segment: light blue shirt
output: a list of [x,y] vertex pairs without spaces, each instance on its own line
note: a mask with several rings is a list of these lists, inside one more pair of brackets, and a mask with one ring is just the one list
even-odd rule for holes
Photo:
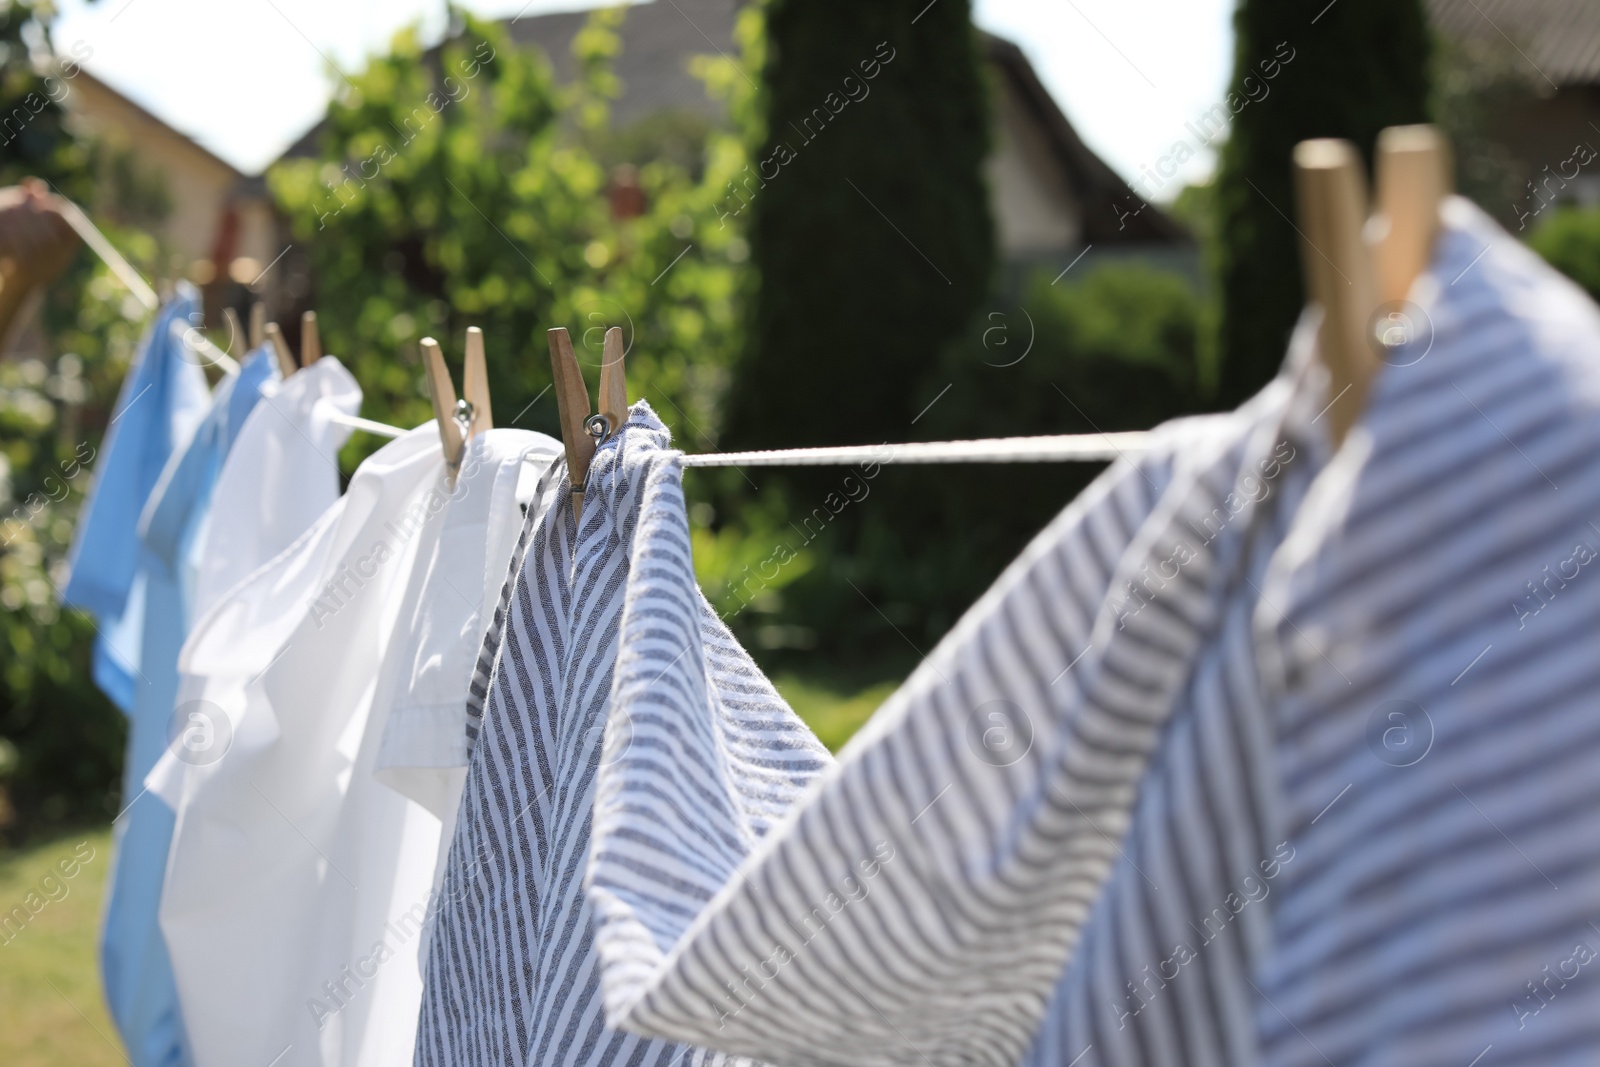
[[[167,746],[178,685],[177,659],[191,622],[192,560],[206,522],[212,491],[223,460],[267,381],[278,379],[277,364],[264,347],[246,357],[237,373],[224,378],[186,442],[181,422],[192,421],[186,368],[200,374],[170,334],[170,323],[186,313],[182,296],[160,315],[131,382],[183,383],[160,394],[125,388],[114,433],[98,476],[92,510],[79,535],[68,599],[100,611],[119,606],[118,631],[137,635],[132,645],[108,637],[95,679],[129,713],[130,727],[123,783],[124,813],[119,817],[101,947],[102,973],[108,1005],[135,1067],[185,1067],[190,1061],[167,951],[158,924],[158,907],[175,817],[157,798],[144,796],[143,780]],[[152,460],[165,446],[166,460],[150,479]],[[127,592],[117,604],[118,581]]]
[[63,602],[95,615],[99,634],[93,656],[94,681],[125,714],[132,714],[141,653],[144,590],[138,529],[140,516],[172,454],[186,444],[211,403],[203,370],[182,349],[171,329],[198,311],[198,293],[185,283],[176,297],[161,309],[142,342],[111,417],[96,466],[92,493],[81,514],[69,562],[70,576],[62,594]]

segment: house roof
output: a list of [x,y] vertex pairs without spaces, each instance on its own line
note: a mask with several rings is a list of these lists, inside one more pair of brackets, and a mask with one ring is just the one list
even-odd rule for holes
[[[652,113],[671,110],[695,112],[710,118],[721,117],[722,106],[708,97],[704,84],[689,72],[688,59],[696,55],[718,53],[731,56],[737,52],[732,36],[742,0],[658,0],[631,5],[619,28],[621,51],[614,69],[622,84],[622,96],[613,103],[612,119],[620,128]],[[558,82],[565,83],[577,77],[577,62],[572,52],[573,41],[592,13],[588,11],[573,11],[512,19],[504,24],[514,42],[538,46],[550,59]]]
[[1600,0],[1427,0],[1436,28],[1454,38],[1509,39],[1544,77],[1557,87],[1600,85]]
[[[631,4],[618,30],[621,48],[613,69],[622,84],[621,96],[611,103],[610,120],[622,128],[645,116],[665,111],[688,111],[716,119],[724,113],[720,103],[708,97],[704,84],[690,73],[687,62],[692,55],[734,52],[733,28],[742,0],[656,0]],[[550,61],[558,85],[572,82],[579,72],[572,51],[573,40],[593,13],[589,9],[515,17],[502,24],[516,44],[538,47]],[[320,120],[282,153],[284,158],[315,156],[324,120]]]
[[[622,49],[614,67],[623,89],[612,107],[612,119],[619,127],[661,111],[689,111],[715,119],[724,113],[720,102],[709,98],[703,84],[688,71],[688,58],[703,54],[736,54],[733,32],[741,0],[656,0],[631,5],[619,29]],[[1051,150],[1083,200],[1087,242],[1167,242],[1189,239],[1182,226],[1152,206],[1129,219],[1126,230],[1110,225],[1118,219],[1117,203],[1128,204],[1134,198],[1128,185],[1081,140],[1017,44],[986,33],[981,35],[985,55],[1042,131]],[[515,42],[539,47],[550,59],[558,82],[567,82],[578,74],[571,44],[591,14],[587,10],[513,18],[504,24]],[[315,155],[321,121],[284,153],[286,157]]]
[[1151,204],[1121,222],[1118,217],[1139,200],[1126,182],[1082,141],[1017,44],[985,32],[981,37],[987,57],[1046,136],[1050,148],[1067,174],[1073,176],[1076,194],[1083,199],[1083,239],[1089,243],[1130,243],[1187,241],[1191,239],[1185,228]]
[[[80,65],[72,80],[110,98],[119,106],[125,107],[141,120],[170,133],[173,138],[192,148],[195,152],[242,181],[248,177],[190,135],[179,130],[105,81],[92,75],[87,68]],[[71,93],[65,98],[69,109],[73,107]]]

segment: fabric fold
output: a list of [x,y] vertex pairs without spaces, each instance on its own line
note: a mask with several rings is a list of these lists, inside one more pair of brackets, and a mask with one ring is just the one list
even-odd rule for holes
[[[730,872],[708,863],[702,880],[639,858],[681,769],[628,759],[601,762],[588,881],[609,1024],[632,1032],[786,1064],[1200,1065],[1463,1064],[1494,1050],[1495,1063],[1586,1063],[1600,1039],[1596,992],[1574,980],[1600,943],[1586,910],[1600,891],[1599,797],[1585,772],[1600,746],[1591,718],[1600,662],[1578,650],[1600,624],[1600,588],[1582,577],[1600,545],[1600,318],[1591,304],[1464,200],[1449,200],[1433,262],[1414,288],[1408,339],[1388,350],[1362,418],[1335,454],[1324,440],[1325,374],[1315,360],[1315,319],[1303,321],[1279,378],[1237,412],[1158,427],[1149,454],[1111,468],[1045,531],[866,726],[791,813]],[[670,687],[623,686],[607,734],[625,738]],[[671,834],[717,838],[704,819]]]
[[[725,1063],[721,1055],[609,1029],[601,1007],[591,908],[581,889],[600,769],[615,761],[682,762],[694,788],[653,800],[632,860],[675,872],[729,871],[829,763],[828,753],[764,679],[705,602],[695,584],[678,465],[665,428],[642,401],[621,428],[598,448],[588,476],[581,525],[574,522],[564,461],[554,464],[524,533],[522,560],[487,636],[473,693],[485,693],[464,793],[440,893],[442,904],[427,961],[426,986],[414,1060],[419,1064],[541,1064],[559,1067]],[[645,685],[664,702],[639,711],[626,738],[603,738],[614,685]],[[704,903],[674,872],[664,879],[687,900]]]
[[[1260,557],[1288,481],[1309,478],[1309,447],[1286,436],[1309,420],[1309,326],[1292,361],[1263,395],[1236,414],[1185,420],[1157,429],[1148,455],[1110,469],[1042,533],[840,755],[840,760],[752,851],[689,873],[636,860],[651,798],[692,787],[692,761],[602,763],[588,879],[610,1024],[774,1062],[795,1064],[1054,1063],[1058,1048],[1037,1038],[1087,920],[1112,877],[1146,774],[1201,655]],[[672,687],[646,678],[619,688],[607,733],[634,734]],[[692,833],[715,835],[719,821],[702,816]]]
[[[189,1063],[189,1050],[167,951],[156,922],[172,825],[172,813],[144,795],[143,780],[172,740],[178,654],[192,618],[193,566],[203,541],[218,469],[263,389],[279,372],[263,351],[249,355],[218,383],[209,407],[180,444],[174,438],[180,401],[205,380],[177,338],[183,315],[198,306],[185,294],[164,310],[128,385],[96,483],[110,507],[95,506],[80,535],[73,566],[81,577],[106,576],[120,556],[94,556],[115,534],[111,520],[137,551],[130,592],[120,619],[105,622],[102,645],[110,655],[97,659],[97,676],[115,700],[132,670],[128,744],[124,765],[124,810],[118,815],[101,944],[101,971],[110,1012],[137,1067]],[[164,444],[175,444],[135,513],[129,489],[141,485],[140,471],[123,458],[140,449],[148,463]],[[139,636],[130,647],[111,636],[132,632]],[[120,525],[136,513],[138,525],[130,530]]]
[[111,416],[94,470],[92,487],[79,521],[69,558],[69,577],[61,592],[62,602],[95,614],[98,626],[93,667],[95,684],[126,714],[132,714],[140,653],[144,579],[139,575],[141,546],[137,533],[140,517],[171,456],[184,447],[209,408],[210,392],[201,368],[187,357],[173,336],[173,327],[198,312],[198,291],[182,282],[174,299],[161,308],[142,340]]

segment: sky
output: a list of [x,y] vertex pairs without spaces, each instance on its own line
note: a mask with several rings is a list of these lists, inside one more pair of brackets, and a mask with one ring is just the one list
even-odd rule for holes
[[[95,75],[246,173],[258,173],[320,117],[331,90],[330,63],[347,72],[360,69],[366,56],[381,51],[396,28],[420,19],[436,33],[443,20],[444,0],[98,0],[62,0],[54,33],[57,49],[93,50],[85,66]],[[974,0],[975,19],[983,28],[1019,43],[1083,140],[1127,179],[1136,179],[1181,140],[1191,140],[1184,125],[1222,99],[1231,61],[1230,0]],[[593,6],[580,0],[467,0],[464,6],[481,14],[504,17]],[[1214,160],[1203,151],[1154,198],[1168,200],[1182,181],[1204,177]]]

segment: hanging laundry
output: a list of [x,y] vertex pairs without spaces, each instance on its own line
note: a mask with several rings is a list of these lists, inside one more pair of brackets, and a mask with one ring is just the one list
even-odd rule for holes
[[[1248,581],[1264,564],[1282,521],[1317,460],[1315,445],[1296,432],[1317,414],[1314,365],[1304,344],[1277,380],[1240,412],[1178,421],[1155,430],[1141,460],[1114,466],[1047,528],[862,731],[776,839],[713,863],[704,844],[725,838],[725,825],[699,801],[698,760],[618,759],[601,767],[587,880],[597,920],[608,1019],[613,1025],[779,1063],[1070,1063],[1039,1028],[1089,910],[1104,890],[1174,703],[1189,700],[1197,661],[1220,665],[1249,640]],[[633,735],[633,751],[650,752],[658,724],[694,714],[694,692],[682,688],[670,650],[657,644],[618,691],[607,731]],[[644,797],[662,797],[651,807],[691,813],[693,836],[654,829]],[[1098,987],[1108,993],[1123,989],[1114,970]],[[1227,893],[1225,869],[1206,872]],[[1232,641],[1214,642],[1225,622]]]
[[204,374],[174,336],[173,327],[185,325],[198,311],[198,291],[186,282],[178,285],[176,297],[160,310],[141,341],[107,427],[89,498],[83,507],[69,558],[69,578],[62,591],[62,603],[96,615],[97,633],[92,667],[95,684],[126,714],[132,714],[139,660],[144,588],[138,520],[171,455],[186,444],[211,403]]
[[229,590],[300,537],[338,499],[340,488],[338,453],[352,432],[349,426],[332,420],[331,414],[357,415],[363,399],[359,385],[336,357],[326,356],[267,390],[245,424],[218,477],[210,518],[210,532],[198,561],[194,608],[198,620]]
[[[448,484],[437,428],[430,422],[388,444],[361,464],[344,495],[299,541],[223,596],[184,648],[182,707],[197,702],[230,738],[219,756],[188,765],[175,750],[150,777],[151,787],[183,814],[171,852],[161,914],[199,1067],[260,1061],[281,1067],[394,1064],[410,1055],[422,986],[417,961],[422,929],[437,904],[432,894],[440,834],[438,816],[374,779],[394,710],[425,735],[436,689],[463,693],[520,519],[515,490],[531,455],[548,460],[560,447],[548,437],[524,431],[495,429],[472,439],[453,488]],[[433,664],[460,671],[454,681],[427,676]],[[396,727],[394,746],[409,755],[405,726]],[[459,703],[450,712],[459,731],[465,722]]]
[[[1314,324],[1303,324],[1283,374],[1237,413],[1179,421],[1154,431],[1146,457],[1111,468],[1038,539],[863,730],[790,819],[730,872],[716,845],[728,837],[696,760],[602,759],[587,872],[609,1024],[642,1034],[790,1064],[1467,1064],[1493,1046],[1495,1063],[1586,1063],[1600,1038],[1600,988],[1576,980],[1600,944],[1590,919],[1600,891],[1600,832],[1592,770],[1600,745],[1591,710],[1600,664],[1586,647],[1600,623],[1600,590],[1571,568],[1548,573],[1600,513],[1600,321],[1591,304],[1463,200],[1449,201],[1433,265],[1412,291],[1432,329],[1391,354],[1362,418],[1333,458],[1320,423],[1326,373],[1313,358]],[[704,713],[662,645],[616,688],[607,733],[646,753],[675,721]],[[1516,599],[1528,593],[1563,616],[1539,641]]]
[[[691,772],[704,787],[687,809],[652,804],[646,834],[698,840],[702,851],[729,871],[832,762],[827,752],[764,679],[697,590],[679,475],[664,427],[641,401],[619,431],[598,448],[588,474],[581,528],[574,521],[564,460],[542,510],[530,512],[525,558],[507,597],[503,634],[485,647],[493,666],[440,896],[440,911],[427,961],[427,982],[414,1062],[420,1065],[655,1065],[720,1063],[721,1055],[610,1029],[601,1011],[591,909],[581,887],[598,771],[613,759],[699,759]],[[617,736],[602,750],[602,726],[613,697],[613,666],[631,679],[641,654],[682,665],[671,683],[688,687],[681,719],[656,722],[653,708],[639,707],[637,746]],[[621,641],[626,627],[640,648]],[[693,909],[710,900],[690,894]]]
[[1271,953],[1255,979],[1262,1062],[1273,1065],[1470,1064],[1593,1064],[1600,1044],[1600,986],[1591,972],[1600,953],[1600,785],[1599,658],[1600,586],[1588,566],[1600,541],[1600,319],[1591,300],[1463,199],[1450,200],[1432,268],[1411,295],[1431,321],[1431,335],[1401,351],[1375,382],[1357,446],[1342,451],[1307,500],[1261,593],[1281,611],[1257,615],[1263,645],[1279,652],[1262,670],[1275,704],[1275,839],[1290,839],[1297,854],[1274,889]]
[[[243,366],[246,373],[270,367],[260,400],[245,419],[216,476],[210,519],[202,536],[195,536],[194,613],[200,621],[224,591],[250,574],[305,530],[339,498],[338,451],[351,430],[327,419],[331,409],[354,414],[359,408],[362,393],[337,359],[328,356],[285,381],[278,377],[275,355],[265,347],[250,354]],[[196,766],[225,755],[232,732],[202,705],[179,699],[170,731],[176,735],[151,777]],[[154,787],[152,801],[174,810],[174,840],[181,831],[185,814],[172,801],[179,791]],[[162,871],[170,850],[162,850]]]
[[[193,584],[193,556],[204,529],[212,490],[222,462],[261,391],[279,373],[264,349],[252,354],[218,384],[209,408],[183,447],[173,451],[144,504],[139,523],[139,638],[128,745],[124,773],[125,808],[117,819],[101,946],[102,972],[108,1006],[136,1066],[189,1063],[181,1017],[167,953],[156,922],[173,816],[155,799],[144,799],[143,778],[169,744],[177,678],[177,657],[189,624]],[[166,347],[159,352],[171,363],[187,365],[171,332],[175,319],[167,324]],[[97,486],[120,474],[110,463],[123,442],[119,432]],[[146,361],[158,351],[159,334],[145,351]],[[142,366],[129,380],[144,378]],[[137,396],[125,411],[137,410]]]
[[140,522],[143,541],[166,565],[178,584],[183,604],[192,617],[197,615],[195,600],[197,578],[203,560],[211,557],[213,550],[209,542],[214,496],[224,464],[262,396],[282,382],[280,371],[270,352],[263,347],[246,354],[237,371],[219,382],[212,400],[212,408],[175,464],[170,464],[154,491]]

